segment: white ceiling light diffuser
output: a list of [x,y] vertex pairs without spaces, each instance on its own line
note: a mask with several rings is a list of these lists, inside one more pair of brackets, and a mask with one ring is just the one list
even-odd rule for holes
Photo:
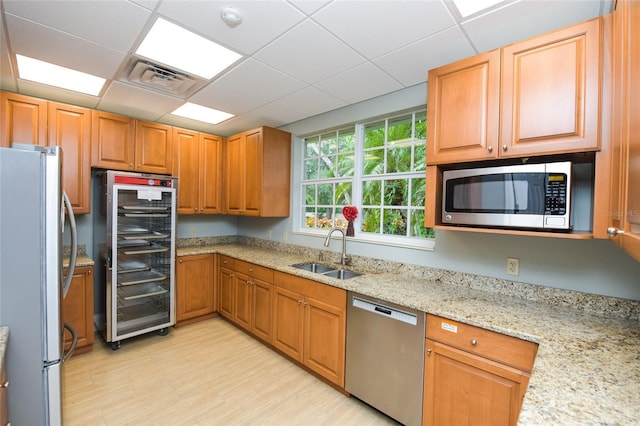
[[16,56],[19,78],[39,83],[62,88],[95,96],[99,95],[106,80],[102,78],[78,71],[17,54]]
[[463,18],[491,8],[499,4],[500,3],[504,3],[504,0],[453,0],[453,2]]
[[172,112],[171,114],[212,124],[216,124],[235,116],[232,114],[228,113],[192,103],[188,102],[183,105]]
[[163,19],[159,17],[135,53],[147,58],[201,77],[206,79],[210,79],[233,63],[240,59],[241,55]]

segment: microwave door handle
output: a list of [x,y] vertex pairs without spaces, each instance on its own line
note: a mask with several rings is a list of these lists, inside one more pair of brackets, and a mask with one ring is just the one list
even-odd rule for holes
[[77,249],[78,243],[76,222],[71,203],[65,191],[63,191],[62,200],[63,198],[63,204],[62,208],[64,213],[64,208],[66,207],[68,215],[71,234],[71,251],[69,264],[66,277],[64,277],[62,285],[63,291],[63,298],[65,298],[72,281],[75,270],[77,259]]

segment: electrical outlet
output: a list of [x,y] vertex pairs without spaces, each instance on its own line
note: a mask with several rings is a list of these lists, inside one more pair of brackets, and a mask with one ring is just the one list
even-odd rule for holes
[[519,276],[519,259],[515,258],[507,258],[507,274],[515,276]]
[[196,227],[192,227],[190,231],[191,236],[195,236],[197,233]]
[[285,241],[286,242],[288,237],[287,234],[286,230],[285,232],[284,230],[282,233],[282,241]]
[[267,233],[267,237],[270,241],[272,238],[272,230],[268,230]]

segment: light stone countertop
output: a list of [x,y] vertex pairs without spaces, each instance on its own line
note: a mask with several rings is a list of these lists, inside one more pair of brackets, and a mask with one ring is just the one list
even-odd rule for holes
[[[628,301],[634,314],[628,319],[614,315],[598,315],[565,305],[530,300],[455,284],[443,282],[442,276],[431,277],[415,273],[408,264],[409,274],[377,272],[375,266],[358,259],[352,269],[367,272],[361,276],[344,281],[290,267],[295,263],[318,260],[302,250],[298,253],[278,251],[268,247],[259,247],[235,244],[223,244],[197,247],[178,247],[177,256],[210,253],[220,253],[287,273],[296,275],[459,321],[538,343],[539,348],[519,419],[519,425],[583,425],[598,424],[625,425],[636,424],[640,418],[640,323],[637,319],[637,302]],[[610,304],[626,304],[618,298]]]

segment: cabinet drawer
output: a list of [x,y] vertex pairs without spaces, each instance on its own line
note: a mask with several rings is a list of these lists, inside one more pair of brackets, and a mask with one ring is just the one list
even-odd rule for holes
[[538,344],[484,329],[437,316],[427,314],[427,338],[494,360],[527,372],[531,371],[537,351]]
[[231,269],[235,269],[235,264],[236,260],[234,258],[224,255],[219,255],[219,265],[226,268]]
[[271,283],[273,283],[273,271],[272,269],[260,266],[247,262],[235,259],[235,269],[236,271],[257,279]]

